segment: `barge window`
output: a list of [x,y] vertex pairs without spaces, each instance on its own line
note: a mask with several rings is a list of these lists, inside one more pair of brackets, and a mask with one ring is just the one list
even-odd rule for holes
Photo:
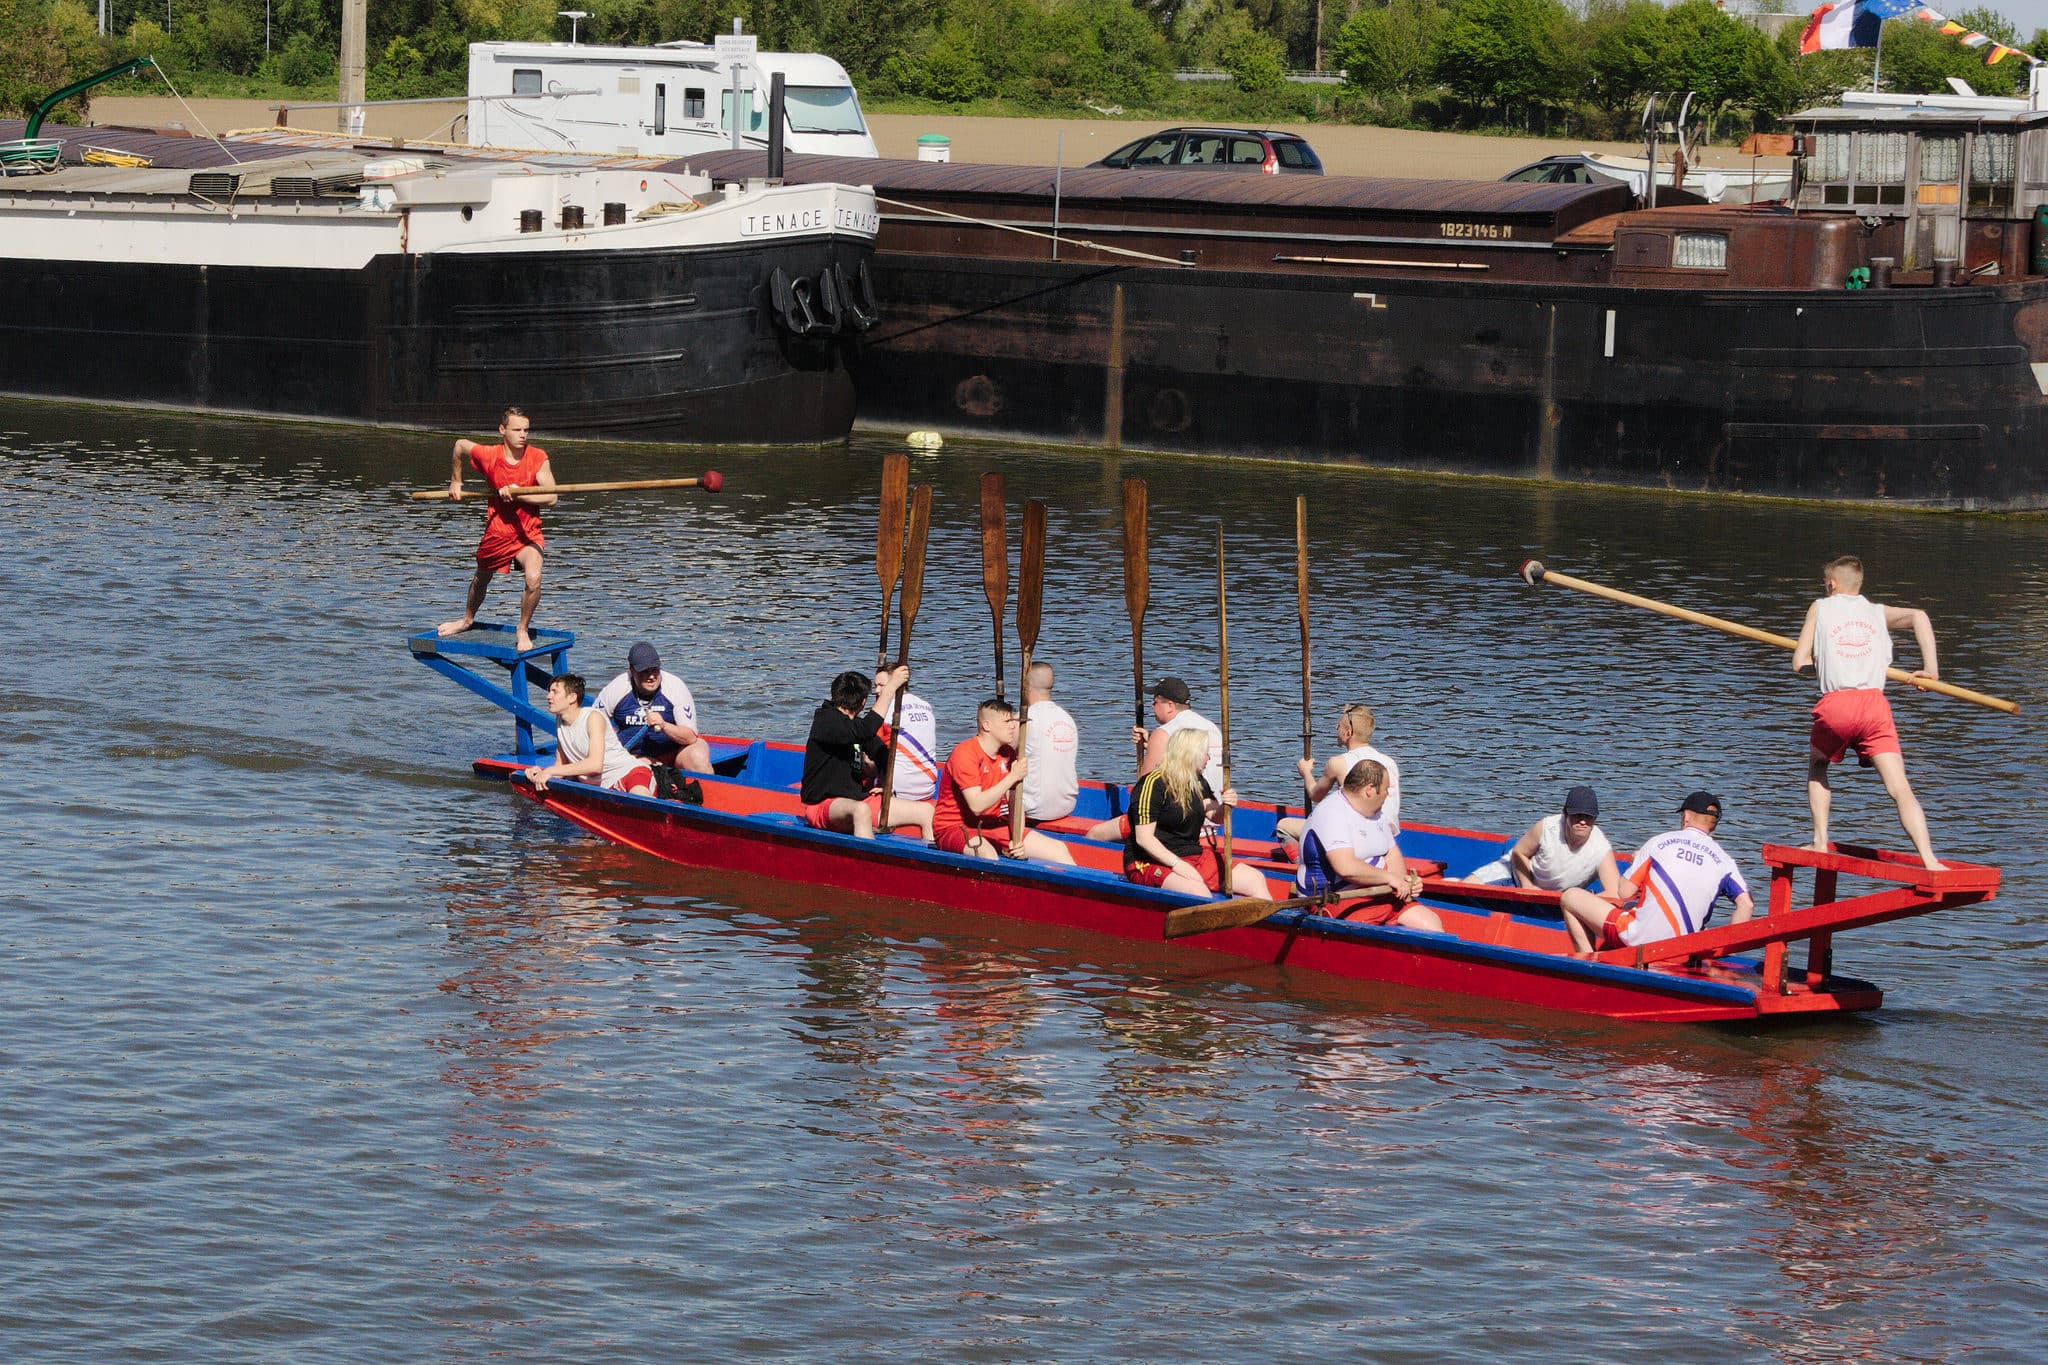
[[535,95],[542,93],[542,72],[538,69],[515,69],[512,74],[512,94]]
[[1857,137],[1855,181],[1860,185],[1879,185],[1904,184],[1908,134],[1864,132]]
[[685,89],[684,94],[684,119],[702,121],[705,117],[705,93],[703,89]]
[[658,136],[666,134],[666,87],[664,83],[656,83],[654,91],[654,108],[652,132]]
[[1953,184],[1959,180],[1961,139],[1954,137],[1929,137],[1922,140],[1920,150],[1920,181],[1923,185],[1933,183]]
[[1978,133],[1973,137],[1971,147],[1969,201],[1972,206],[2002,208],[2011,206],[2014,174],[2015,137],[2010,133]]
[[1727,269],[1728,237],[1725,233],[1703,232],[1683,232],[1677,234],[1673,263],[1675,267],[1683,269],[1722,270]]
[[1812,139],[1813,150],[1808,159],[1806,179],[1817,182],[1840,182],[1849,179],[1849,135],[1844,133],[1819,133]]
[[785,116],[792,132],[830,134],[861,134],[867,131],[853,88],[849,86],[806,86],[790,85],[785,88]]

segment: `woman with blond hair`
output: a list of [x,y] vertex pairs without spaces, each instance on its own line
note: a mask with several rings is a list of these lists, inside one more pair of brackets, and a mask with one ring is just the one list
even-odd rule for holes
[[[1158,766],[1146,774],[1132,791],[1129,834],[1124,847],[1125,877],[1132,882],[1192,895],[1223,890],[1220,853],[1204,846],[1203,829],[1207,821],[1220,820],[1224,807],[1237,805],[1237,792],[1228,788],[1218,797],[1201,774],[1208,757],[1207,732],[1191,728],[1174,733]],[[1234,863],[1229,872],[1230,895],[1264,897],[1271,893],[1263,875],[1243,863]]]

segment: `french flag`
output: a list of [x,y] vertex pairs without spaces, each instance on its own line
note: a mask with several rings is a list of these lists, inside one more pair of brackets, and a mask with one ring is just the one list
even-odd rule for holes
[[1803,55],[1823,50],[1874,47],[1879,45],[1883,20],[1903,16],[1921,7],[1920,0],[1845,0],[1841,3],[1823,5],[1814,11],[1802,34],[1799,51]]

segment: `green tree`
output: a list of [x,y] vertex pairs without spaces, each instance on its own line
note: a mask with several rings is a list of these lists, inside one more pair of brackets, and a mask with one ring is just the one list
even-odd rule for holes
[[1411,96],[1431,82],[1432,50],[1448,19],[1448,12],[1435,0],[1392,0],[1388,4],[1358,11],[1339,30],[1331,49],[1332,60],[1343,69],[1346,83],[1373,95]]
[[1553,106],[1570,94],[1563,79],[1571,17],[1558,0],[1465,0],[1448,21],[1432,55],[1437,80],[1471,104],[1491,109],[1504,122],[1511,107]]
[[1665,87],[1672,35],[1666,8],[1656,0],[1628,0],[1622,4],[1609,4],[1589,13],[1586,27],[1588,79],[1584,94],[1592,104],[1614,116],[1639,107],[1650,92]]
[[41,0],[0,0],[0,115],[24,116],[45,96],[72,79],[63,35],[52,21],[49,6]]
[[1761,109],[1774,108],[1782,101],[1785,81],[1781,60],[1759,29],[1727,15],[1711,0],[1685,0],[1667,12],[1667,89],[1697,91],[1700,106],[1710,113],[1733,105]]
[[1204,54],[1203,65],[1212,64],[1228,72],[1239,90],[1249,93],[1267,93],[1281,88],[1285,82],[1285,49],[1278,40],[1258,30],[1245,10],[1233,8],[1224,12],[1221,20],[1207,31],[1209,51]]

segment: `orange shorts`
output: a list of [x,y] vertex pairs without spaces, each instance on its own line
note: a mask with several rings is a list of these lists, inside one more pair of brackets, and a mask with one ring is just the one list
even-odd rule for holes
[[1341,901],[1335,901],[1324,907],[1319,907],[1319,912],[1349,923],[1369,925],[1393,925],[1406,908],[1406,904],[1389,900],[1376,899],[1369,901],[1353,902],[1347,905]]
[[[803,808],[804,819],[813,827],[821,829],[832,829],[829,816],[831,808],[835,801],[850,798],[830,798],[814,804],[806,804]],[[863,803],[869,808],[873,825],[878,828],[881,820],[881,794],[877,792],[868,794]]]
[[[1140,885],[1160,887],[1174,869],[1170,866],[1148,861],[1126,862],[1124,873],[1127,880]],[[1209,848],[1193,857],[1184,860],[1200,874],[1205,885],[1212,892],[1220,891],[1222,884],[1219,853],[1213,848]]]
[[1867,758],[1882,753],[1901,753],[1901,746],[1887,699],[1879,689],[1857,688],[1824,693],[1814,706],[1810,743],[1813,754],[1830,762],[1839,762],[1852,744]]
[[539,552],[544,542],[527,540],[514,534],[500,534],[493,529],[487,531],[478,544],[475,555],[479,568],[494,573],[507,573],[514,567],[518,554],[530,546]]

